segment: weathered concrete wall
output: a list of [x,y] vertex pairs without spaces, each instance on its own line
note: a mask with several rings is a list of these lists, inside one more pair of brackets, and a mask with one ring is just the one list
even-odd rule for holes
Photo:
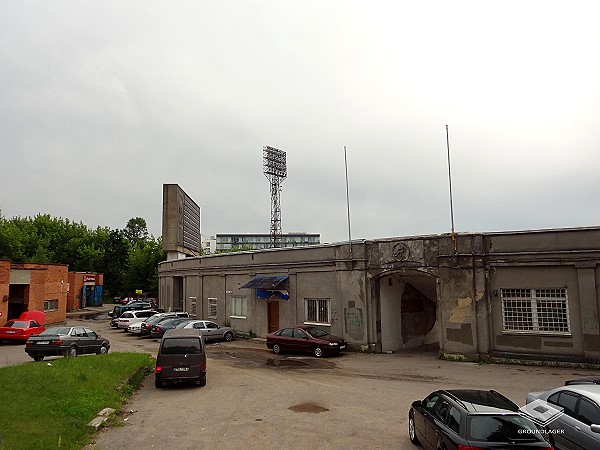
[[[219,299],[219,317],[230,315],[231,297],[239,294],[238,286],[259,275],[289,275],[290,301],[280,301],[279,318],[281,326],[303,322],[305,317],[305,298],[329,298],[331,302],[331,332],[345,336],[349,342],[362,348],[379,351],[391,335],[392,345],[406,346],[418,340],[431,323],[434,309],[436,321],[427,341],[437,332],[440,350],[447,353],[486,354],[493,352],[537,353],[596,358],[600,355],[600,282],[600,228],[473,234],[448,235],[392,238],[353,243],[351,256],[348,244],[326,245],[294,249],[275,249],[205,257],[162,263],[160,269],[161,304],[171,301],[173,276],[192,276],[199,280],[195,285],[186,280],[188,292],[201,290],[202,314],[206,314],[206,303],[209,296]],[[534,333],[508,333],[502,329],[502,304],[497,292],[504,288],[567,287],[571,332],[569,336]],[[253,329],[259,336],[267,333],[267,301],[253,298],[254,290],[248,290],[248,317],[231,323],[238,329]],[[407,285],[411,286],[411,293],[404,295]],[[396,288],[388,285],[387,276]]]

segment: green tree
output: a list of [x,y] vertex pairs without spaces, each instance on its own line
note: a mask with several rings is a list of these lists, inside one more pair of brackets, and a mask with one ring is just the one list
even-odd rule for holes
[[158,292],[158,264],[166,259],[166,253],[163,251],[161,239],[148,238],[144,241],[141,241],[130,250],[129,257],[129,264],[125,283],[127,291],[134,292],[137,288],[147,292]]
[[147,225],[145,219],[139,217],[129,219],[123,232],[126,238],[127,238],[133,247],[139,242],[148,240],[148,236]]
[[122,230],[111,230],[105,245],[104,256],[103,272],[105,276],[104,281],[106,293],[111,297],[120,296],[125,292],[125,276],[128,270],[129,264],[129,254],[131,246],[127,239],[126,239]]

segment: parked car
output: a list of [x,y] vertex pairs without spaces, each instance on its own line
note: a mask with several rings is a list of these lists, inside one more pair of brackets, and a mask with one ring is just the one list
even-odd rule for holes
[[204,336],[205,341],[219,340],[230,341],[236,337],[236,330],[227,326],[222,326],[212,321],[202,320],[191,320],[183,323],[181,323],[175,327],[179,329],[195,329]]
[[157,356],[155,371],[155,387],[159,388],[163,387],[165,382],[172,382],[191,381],[200,386],[206,386],[206,356],[203,339],[198,333],[190,329],[173,329],[166,332],[162,339]]
[[600,449],[600,385],[595,384],[562,386],[545,392],[531,392],[527,394],[526,403],[543,402],[539,406],[543,407],[547,405],[556,408],[561,412],[544,426],[549,432],[550,442],[557,449]]
[[593,384],[600,385],[600,376],[589,376],[587,377],[583,377],[575,379],[567,380],[564,385],[572,385],[589,384]]
[[296,352],[307,352],[319,357],[330,354],[335,354],[340,352],[346,350],[346,342],[344,338],[330,334],[315,326],[307,325],[301,326],[287,327],[267,335],[266,342],[267,348],[272,349],[274,353],[278,354],[285,351]]
[[108,353],[110,346],[108,339],[102,337],[90,328],[82,327],[66,327],[55,327],[49,328],[37,335],[32,336],[27,340],[25,348],[26,353],[36,361],[41,361],[46,356],[76,356],[79,354],[91,353],[102,354]]
[[182,322],[186,322],[190,319],[186,317],[176,317],[172,318],[170,317],[162,320],[152,326],[150,332],[150,337],[156,339],[160,339],[164,334],[167,330],[173,329]]
[[520,414],[519,406],[496,391],[468,390],[440,390],[432,393],[423,400],[413,402],[408,415],[408,431],[411,442],[416,445],[421,445],[427,450],[450,449],[540,449],[553,450],[550,446],[532,420]]
[[112,319],[110,323],[111,326],[117,328],[118,319],[122,314],[128,311],[149,310],[153,308],[150,303],[141,302],[137,302],[126,305],[120,305],[114,307],[112,313],[108,313],[111,315]]
[[43,324],[44,323],[45,313],[40,311],[28,311],[22,313],[19,318],[10,320],[0,328],[0,342],[6,340],[14,342],[24,342],[32,335],[40,334],[45,328]]
[[127,327],[127,332],[134,334],[138,334],[139,335],[141,333],[142,321],[138,321],[131,324]]
[[167,318],[182,317],[188,318],[189,314],[186,312],[162,312],[164,313],[159,313],[142,322],[141,324],[140,333],[139,331],[140,336],[150,336],[151,327],[156,324],[163,320],[166,320]]
[[128,327],[132,324],[138,322],[140,323],[152,316],[158,313],[157,311],[151,310],[134,310],[125,312],[118,318],[117,323],[117,328],[127,331]]

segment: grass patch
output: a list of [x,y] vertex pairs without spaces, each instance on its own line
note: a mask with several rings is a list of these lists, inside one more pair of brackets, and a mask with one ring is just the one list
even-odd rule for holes
[[0,368],[0,449],[79,449],[89,442],[94,430],[86,425],[104,408],[109,407],[119,410],[154,367],[154,360],[150,355],[141,353],[110,353],[105,355],[83,356],[72,358],[63,358]]

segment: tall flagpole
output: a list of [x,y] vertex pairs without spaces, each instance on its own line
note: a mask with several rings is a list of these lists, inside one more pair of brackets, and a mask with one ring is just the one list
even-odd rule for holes
[[349,257],[351,261],[353,259],[352,250],[351,236],[350,215],[349,192],[348,181],[348,172],[347,157],[346,146],[344,146],[345,171],[346,181],[346,186],[347,208],[348,230],[349,253]]
[[451,167],[450,153],[448,125],[446,125],[447,149],[448,172],[449,182],[450,205],[451,219],[451,225],[452,229],[451,233],[451,237],[453,244],[454,250],[455,255],[457,251],[457,246],[455,234],[454,218],[453,205],[452,186]]

